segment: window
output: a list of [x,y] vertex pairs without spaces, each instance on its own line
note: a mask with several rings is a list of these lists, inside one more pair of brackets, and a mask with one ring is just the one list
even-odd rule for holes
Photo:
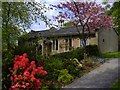
[[[84,43],[83,39],[80,39],[80,47],[83,47],[83,43]],[[88,37],[86,40],[86,45],[88,45]]]
[[68,39],[65,39],[65,50],[68,50]]
[[58,50],[58,40],[56,40],[56,50]]
[[83,43],[84,43],[82,38],[81,40],[80,38],[80,47],[83,47]]
[[88,45],[88,37],[86,40],[86,45]]
[[103,41],[104,43],[104,38]]
[[53,50],[58,50],[58,40],[56,39],[57,40],[53,40]]
[[55,40],[53,40],[53,50],[55,50]]
[[69,42],[69,50],[73,49],[72,48],[72,39],[70,37]]

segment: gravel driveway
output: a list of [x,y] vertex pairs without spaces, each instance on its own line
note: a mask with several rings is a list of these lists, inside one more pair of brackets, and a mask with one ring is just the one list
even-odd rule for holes
[[74,88],[72,89],[77,88],[110,88],[113,83],[118,79],[119,76],[120,78],[120,65],[119,67],[120,63],[120,58],[118,59],[111,59],[107,61],[99,67],[88,73],[83,76],[82,77],[75,80],[70,84],[66,86],[62,87],[62,90],[67,89],[69,90],[69,88]]

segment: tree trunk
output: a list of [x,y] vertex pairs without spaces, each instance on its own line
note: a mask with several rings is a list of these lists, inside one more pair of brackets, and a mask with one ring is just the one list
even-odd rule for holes
[[8,26],[8,25],[10,18],[10,5],[9,3],[7,14],[7,20],[6,25],[7,37],[7,50],[9,51],[11,49],[10,46],[10,32]]
[[88,58],[87,57],[86,46],[86,39],[84,31],[85,31],[84,25],[83,24],[82,34],[83,46],[83,51],[84,59]]
[[[83,42],[82,40],[83,47],[83,51],[84,59],[88,58],[87,57],[86,48],[86,39],[84,31],[85,31],[85,26],[82,21],[80,17],[79,18],[79,23],[81,24],[82,28],[82,38]],[[77,10],[77,13],[80,14],[79,12],[79,8],[74,0],[73,1],[75,6]],[[78,27],[77,29],[79,34],[81,35],[81,32],[80,34]],[[77,17],[76,13],[75,16]]]
[[87,57],[86,45],[86,41],[84,36],[83,40],[84,44],[83,45],[83,51],[84,59],[88,58]]

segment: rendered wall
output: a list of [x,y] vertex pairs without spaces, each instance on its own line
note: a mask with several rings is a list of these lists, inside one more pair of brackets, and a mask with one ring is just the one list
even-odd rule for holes
[[99,30],[98,33],[98,46],[101,53],[112,52],[118,51],[118,36],[115,31],[111,29],[109,30],[101,29],[103,30]]

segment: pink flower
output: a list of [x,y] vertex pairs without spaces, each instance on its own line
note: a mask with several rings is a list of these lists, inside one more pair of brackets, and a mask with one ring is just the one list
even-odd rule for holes
[[27,71],[25,71],[24,74],[24,76],[29,77],[30,75],[31,74]]
[[14,65],[13,69],[16,70],[18,69],[18,65]]
[[27,64],[29,60],[27,59],[29,58],[25,58],[24,61],[26,64]]
[[11,68],[7,68],[10,70],[11,70]]
[[47,73],[47,71],[44,71],[42,74],[44,77]]
[[30,65],[31,63],[31,65],[35,65],[35,61],[31,61]]
[[13,77],[11,75],[10,78],[11,82],[13,79]]
[[35,74],[38,74],[39,73],[38,69],[35,69]]
[[25,53],[24,52],[23,57],[27,57],[27,54]]
[[43,69],[42,65],[41,67],[38,67],[38,70],[42,70]]
[[37,79],[36,82],[38,88],[40,88],[42,85],[41,81],[39,80],[41,79]]
[[22,83],[23,84],[25,84],[24,80]]
[[34,81],[37,79],[32,75],[32,78],[30,78]]
[[30,66],[32,69],[36,67],[35,61],[33,61],[29,64],[32,66]]
[[16,83],[15,87],[19,87],[22,86],[18,83]]
[[24,85],[20,86],[23,88],[26,88],[26,86]]
[[17,88],[15,86],[11,86],[12,90],[13,89]]
[[31,75],[35,75],[37,73],[34,71],[32,71]]
[[22,80],[23,79],[22,75],[18,75],[19,80]]
[[28,84],[30,83],[26,83],[26,86],[30,85]]

